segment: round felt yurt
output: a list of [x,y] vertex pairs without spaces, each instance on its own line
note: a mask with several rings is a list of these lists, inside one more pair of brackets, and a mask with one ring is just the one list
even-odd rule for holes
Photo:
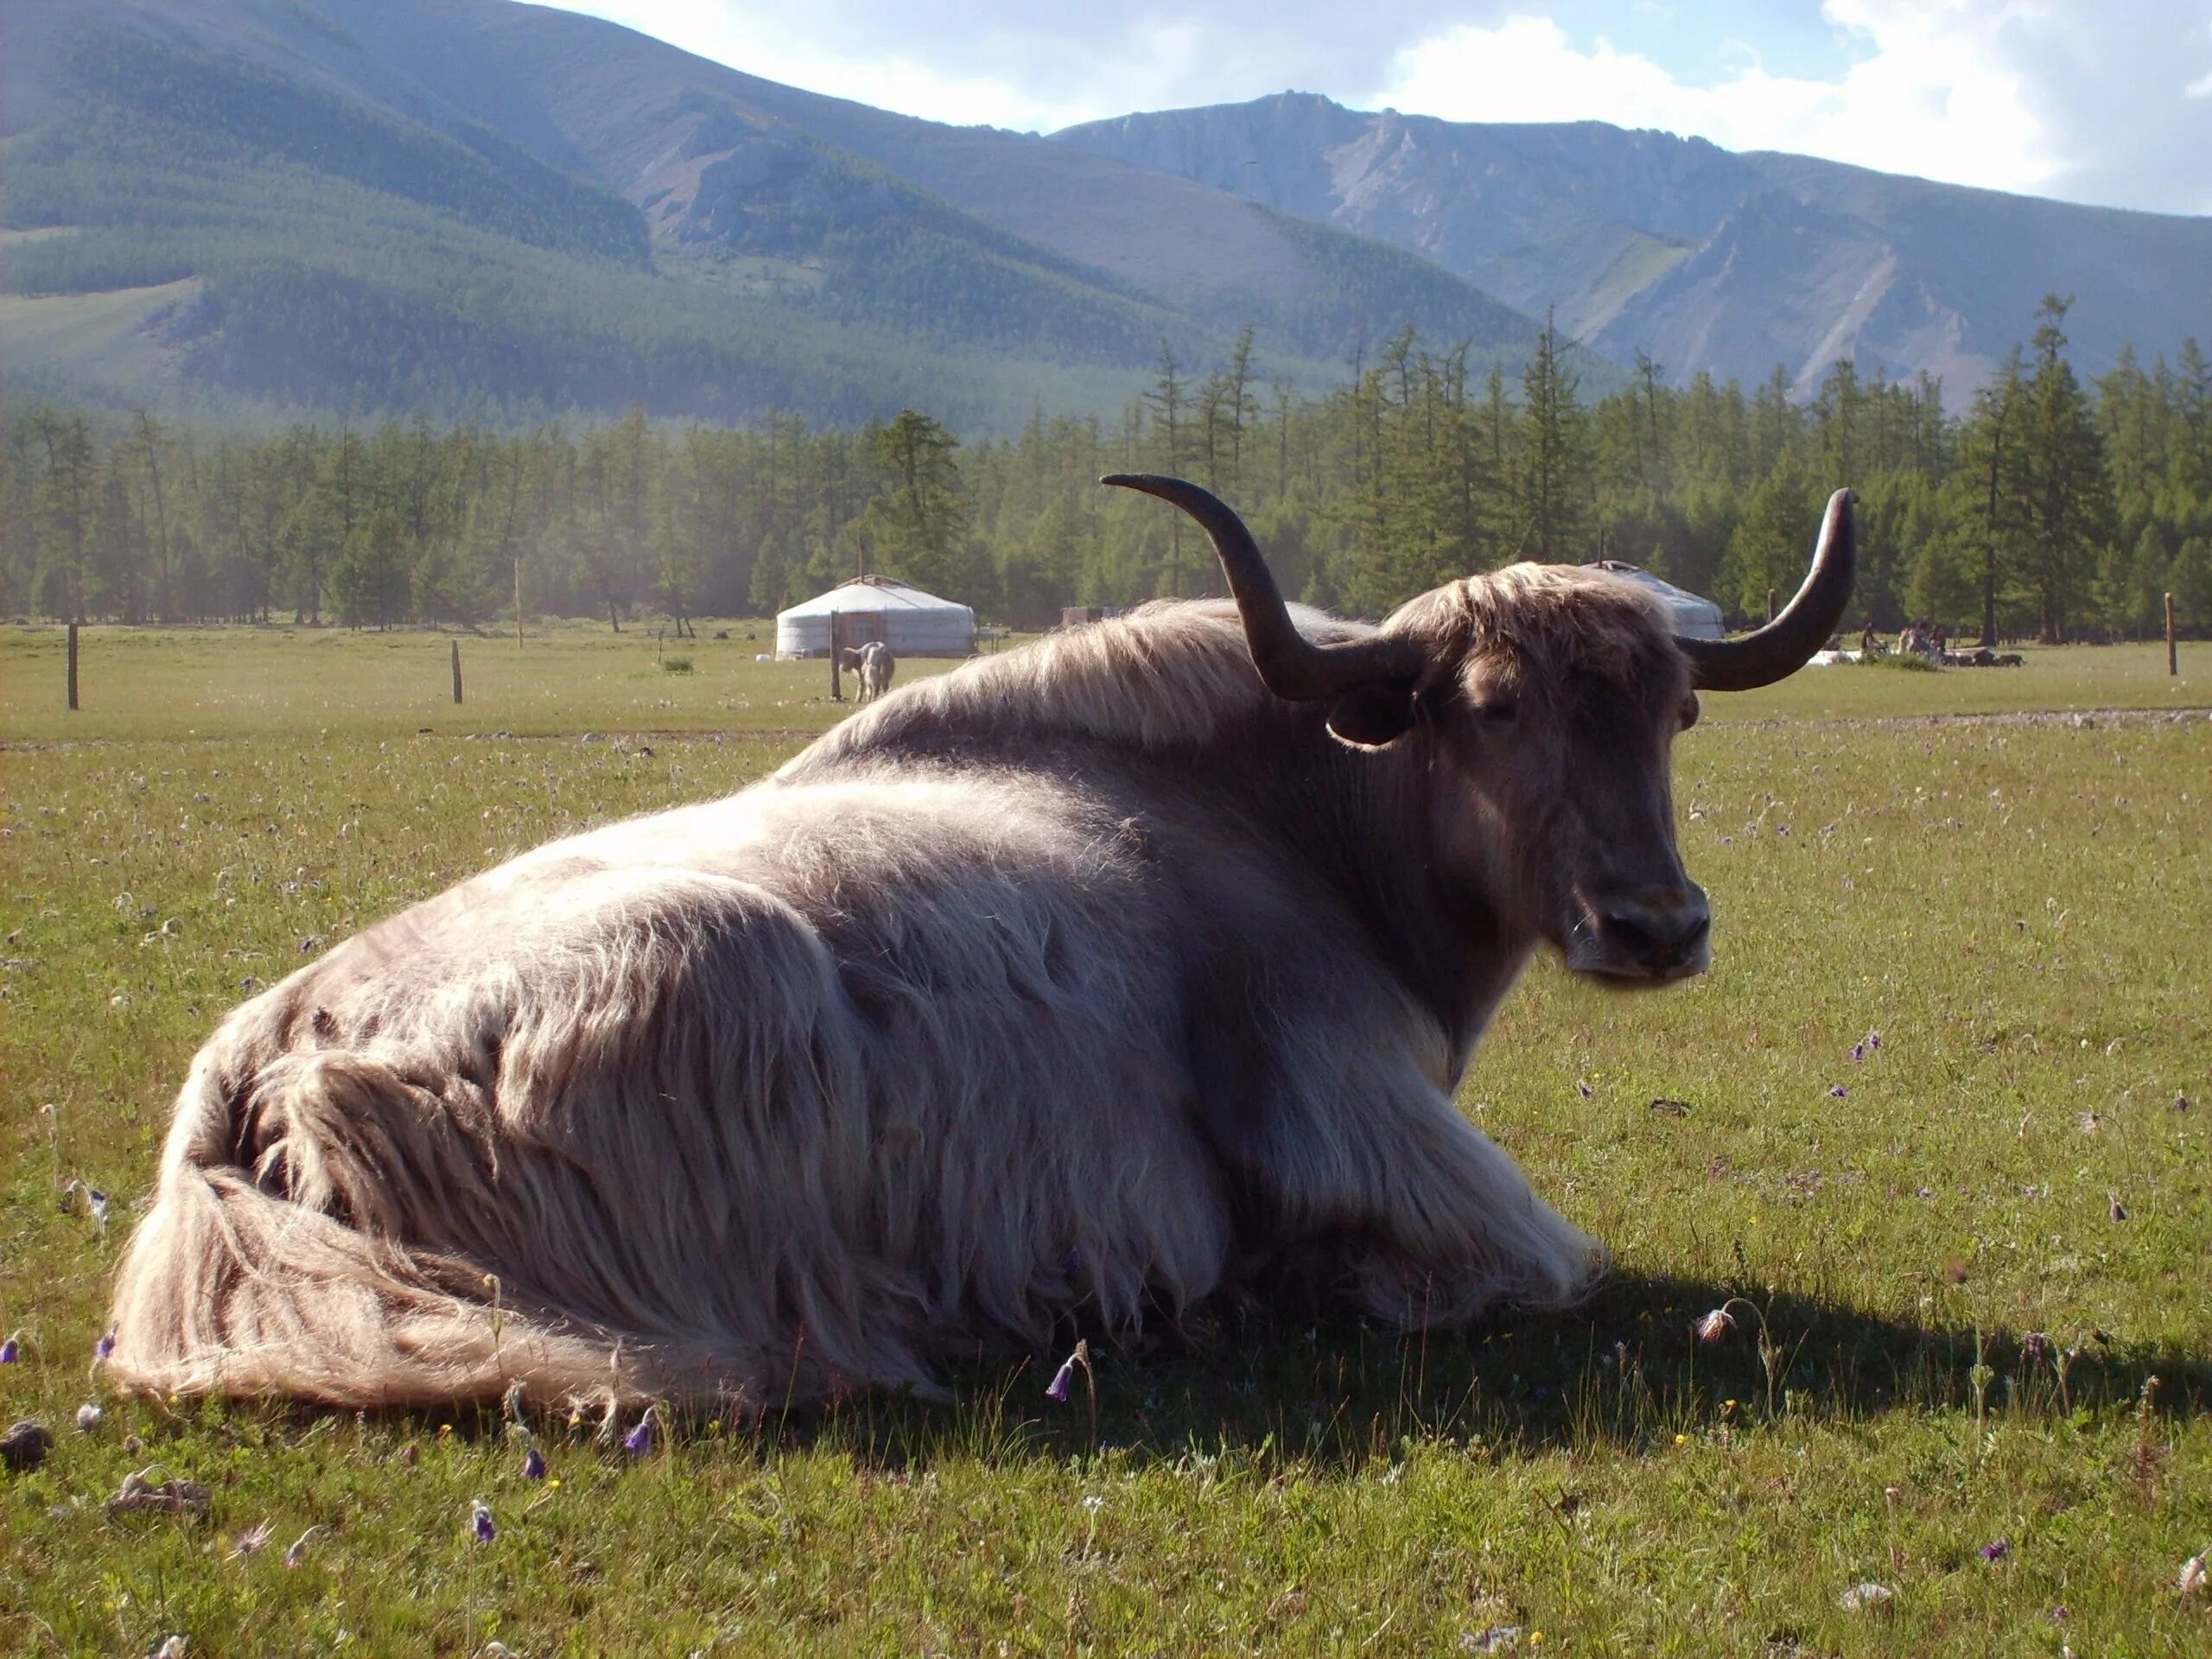
[[1655,593],[1671,618],[1673,632],[1680,637],[1723,639],[1727,632],[1722,608],[1713,601],[1679,588],[1638,566],[1615,560],[1601,560],[1590,566],[1629,579]]
[[831,650],[833,619],[838,629],[838,643],[849,647],[879,640],[888,645],[897,656],[964,658],[975,653],[976,628],[974,610],[886,576],[868,575],[855,578],[777,614],[775,654],[780,659],[820,658]]

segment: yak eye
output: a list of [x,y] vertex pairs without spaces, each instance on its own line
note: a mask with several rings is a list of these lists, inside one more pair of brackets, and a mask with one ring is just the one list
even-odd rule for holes
[[1488,725],[1500,725],[1511,721],[1518,715],[1519,706],[1517,700],[1509,696],[1497,696],[1484,699],[1475,705],[1475,713],[1479,720]]

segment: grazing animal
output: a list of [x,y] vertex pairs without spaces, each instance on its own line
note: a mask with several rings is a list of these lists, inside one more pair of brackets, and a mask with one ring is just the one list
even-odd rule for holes
[[178,1101],[156,1198],[118,1274],[112,1372],[137,1389],[376,1405],[532,1395],[733,1395],[754,1402],[819,1402],[857,1386],[933,1388],[940,1363],[984,1344],[1040,1344],[1071,1318],[1114,1328],[1294,1274],[1406,1325],[1577,1299],[1603,1259],[1452,1100],[1491,1014],[1540,943],[1608,985],[1663,985],[1707,963],[1708,906],[1678,859],[1669,795],[1669,747],[1707,690],[1751,688],[1789,674],[1829,637],[1852,582],[1851,498],[1834,497],[1806,585],[1777,620],[1738,640],[1677,639],[1643,590],[1602,572],[1521,564],[1424,594],[1375,628],[1287,608],[1242,522],[1207,492],[1174,479],[1116,477],[1198,518],[1220,552],[1236,603],[1165,603],[972,664],[875,703],[746,791],[556,841],[373,926],[232,1012],[194,1061]]
[[845,647],[841,653],[840,666],[856,674],[860,685],[855,706],[863,706],[888,691],[897,663],[891,647],[882,641],[870,641],[858,646]]
[[861,647],[859,670],[861,686],[860,702],[864,705],[883,696],[890,688],[896,667],[895,656],[888,644],[881,641],[872,641]]

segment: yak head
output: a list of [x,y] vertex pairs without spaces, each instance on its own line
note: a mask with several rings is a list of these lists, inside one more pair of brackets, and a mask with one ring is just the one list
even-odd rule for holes
[[1680,637],[1650,591],[1605,569],[1522,563],[1451,584],[1412,600],[1371,633],[1321,644],[1299,632],[1250,534],[1231,509],[1194,484],[1150,475],[1114,475],[1103,480],[1163,497],[1200,521],[1221,556],[1261,679],[1281,698],[1325,707],[1328,729],[1342,744],[1406,759],[1427,782],[1421,845],[1401,849],[1427,865],[1450,897],[1471,898],[1522,937],[1550,940],[1572,969],[1619,987],[1661,984],[1702,971],[1710,958],[1707,895],[1685,873],[1675,837],[1669,783],[1671,741],[1699,716],[1698,692],[1752,690],[1795,673],[1834,632],[1850,595],[1853,563],[1853,495],[1846,489],[1831,497],[1808,576],[1789,605],[1763,629],[1737,639]]

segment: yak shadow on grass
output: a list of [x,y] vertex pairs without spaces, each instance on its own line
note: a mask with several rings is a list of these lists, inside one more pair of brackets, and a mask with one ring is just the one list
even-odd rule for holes
[[[1986,1414],[1989,1421],[2044,1421],[2143,1406],[2162,1417],[2196,1416],[2212,1407],[2212,1358],[2175,1350],[2124,1344],[2089,1328],[2035,1333],[1908,1322],[1787,1290],[1770,1295],[1711,1281],[1619,1273],[1577,1308],[1559,1313],[1510,1313],[1465,1330],[1411,1333],[1266,1306],[1207,1311],[1173,1336],[1089,1342],[1091,1371],[1075,1367],[1064,1402],[1046,1396],[1060,1353],[1025,1363],[983,1359],[954,1371],[950,1405],[866,1395],[808,1420],[768,1414],[763,1440],[836,1446],[864,1462],[895,1466],[955,1456],[1065,1458],[1109,1447],[1141,1460],[1230,1452],[1345,1468],[1395,1458],[1408,1441],[1478,1444],[1505,1455],[1598,1445],[1637,1452],[1691,1434],[1755,1427],[1783,1415],[1845,1421],[1907,1408]],[[1711,1342],[1696,1336],[1699,1319],[1726,1305],[1734,1323]]]
[[[865,1467],[891,1471],[973,1457],[1002,1465],[1107,1452],[1141,1464],[1212,1455],[1346,1471],[1397,1459],[1412,1444],[1456,1444],[1507,1457],[1583,1448],[1638,1453],[1691,1436],[1756,1430],[1778,1421],[1862,1421],[1903,1409],[2034,1424],[2139,1411],[2167,1421],[2212,1413],[2212,1357],[2164,1345],[2123,1343],[2088,1325],[2036,1332],[1901,1319],[1812,1294],[1690,1278],[1617,1272],[1575,1308],[1550,1313],[1511,1310],[1465,1329],[1404,1332],[1305,1304],[1209,1305],[1174,1325],[1134,1336],[1090,1336],[1061,1401],[1046,1391],[1068,1348],[1027,1358],[987,1353],[945,1368],[946,1402],[868,1390],[819,1410],[716,1408],[703,1401],[659,1410],[674,1445],[736,1433],[766,1457],[780,1448],[836,1450]],[[629,1414],[607,1427],[594,1408],[581,1427],[554,1413],[538,1422],[551,1438],[613,1440]],[[501,1433],[497,1408],[448,1418],[466,1438]],[[278,1411],[295,1430],[311,1427],[325,1413],[303,1404]],[[374,1414],[404,1434],[421,1432],[422,1415],[404,1411]],[[1710,1341],[1697,1335],[1701,1319],[1725,1307],[1732,1321]]]

